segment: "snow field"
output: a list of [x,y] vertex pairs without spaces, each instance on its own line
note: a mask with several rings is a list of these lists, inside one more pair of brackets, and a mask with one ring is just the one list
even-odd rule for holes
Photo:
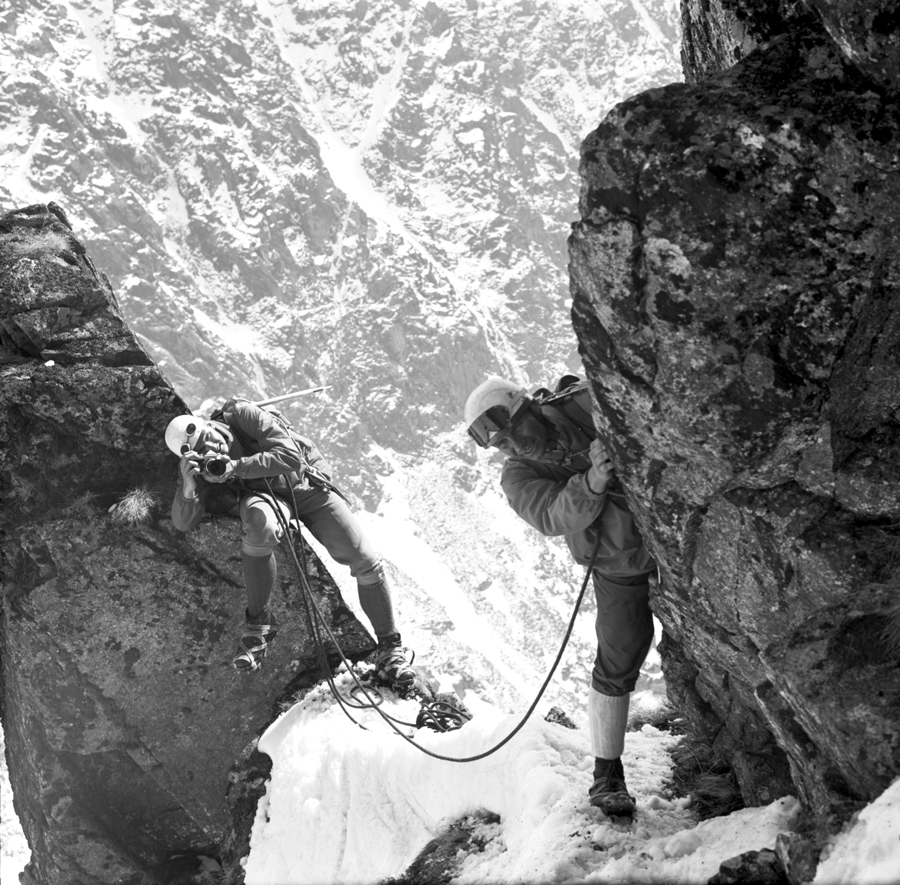
[[[686,801],[666,797],[664,784],[671,767],[668,749],[679,739],[650,726],[626,736],[626,778],[640,808],[632,826],[610,821],[587,803],[593,764],[586,732],[546,723],[535,715],[511,741],[488,758],[468,763],[447,762],[427,756],[395,734],[372,711],[352,712],[370,730],[364,731],[351,722],[320,688],[278,719],[261,738],[259,748],[273,759],[271,781],[258,809],[245,870],[247,885],[299,885],[303,883],[370,883],[401,874],[444,824],[482,808],[500,815],[500,825],[484,828],[492,838],[484,851],[463,857],[457,883],[625,881],[644,882],[705,882],[725,859],[749,850],[774,846],[776,834],[792,828],[799,804],[791,798],[698,824]],[[501,714],[485,703],[462,729],[442,735],[425,729],[415,732],[415,741],[433,752],[455,757],[474,756],[495,745],[515,727],[520,717]],[[419,703],[387,697],[383,708],[406,722],[414,722]],[[345,693],[350,685],[346,673],[338,681]]]

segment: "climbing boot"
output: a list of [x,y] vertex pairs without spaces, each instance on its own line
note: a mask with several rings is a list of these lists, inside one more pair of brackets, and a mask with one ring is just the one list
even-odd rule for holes
[[411,653],[401,645],[401,638],[399,632],[379,639],[375,662],[376,672],[378,676],[390,683],[402,688],[410,687],[414,683],[416,674],[411,665],[414,660],[414,653]]
[[598,808],[610,817],[632,817],[636,808],[634,799],[627,791],[621,757],[614,760],[607,760],[596,757],[594,772],[594,781],[589,790],[590,804]]
[[237,651],[233,658],[232,664],[237,671],[246,673],[257,670],[261,665],[267,653],[269,645],[277,635],[277,624],[274,616],[266,612],[257,619],[252,619],[246,611],[246,619],[244,628]]

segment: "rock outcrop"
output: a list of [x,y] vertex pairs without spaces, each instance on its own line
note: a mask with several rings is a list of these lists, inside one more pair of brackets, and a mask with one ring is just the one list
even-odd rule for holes
[[[321,442],[343,483],[370,515],[404,501],[419,538],[437,554],[497,641],[473,650],[454,621],[445,587],[409,566],[409,545],[380,545],[392,571],[404,636],[427,668],[507,710],[529,703],[506,673],[544,675],[545,635],[561,635],[577,574],[565,546],[523,531],[497,555],[498,464],[476,452],[461,422],[467,394],[489,373],[508,374],[536,388],[580,367],[569,315],[565,241],[578,197],[578,144],[613,105],[636,92],[678,79],[678,15],[670,0],[502,3],[449,0],[302,3],[199,0],[175,5],[144,0],[79,0],[78,4],[13,0],[0,4],[0,111],[6,131],[0,159],[0,212],[44,198],[63,203],[97,266],[108,275],[128,326],[188,405],[200,411],[231,394],[256,399],[323,384],[328,390],[283,405],[295,426]],[[575,710],[585,695],[590,669],[579,663],[554,687],[554,703]],[[593,659],[589,637],[571,637],[579,661]]]
[[[197,856],[247,853],[247,815],[255,813],[255,802],[226,797],[230,786],[252,794],[253,739],[276,715],[281,700],[315,681],[319,669],[290,562],[280,558],[278,601],[284,627],[261,673],[239,679],[229,667],[245,605],[234,500],[227,491],[218,498],[217,515],[186,536],[174,530],[167,514],[178,468],[161,441],[167,422],[185,406],[124,324],[106,277],[97,272],[58,206],[31,206],[0,218],[0,423],[3,512],[2,709],[16,808],[34,854],[22,881],[46,885],[88,885],[185,881],[197,868]],[[342,600],[334,582],[311,551],[306,551],[310,580],[319,603],[349,657],[357,659],[372,650],[373,642]],[[144,496],[144,518],[125,519],[114,505],[135,488]],[[243,770],[229,774],[240,759]]]
[[735,65],[732,54],[685,73],[690,82],[644,93],[618,106],[583,143],[581,216],[569,241],[574,323],[597,402],[596,419],[613,442],[616,461],[663,578],[654,606],[667,634],[662,651],[669,693],[734,768],[746,802],[757,805],[796,790],[824,834],[882,791],[900,772],[900,616],[900,121],[894,94],[897,31],[886,26],[897,4],[880,3],[880,30],[861,31],[863,4],[816,2],[772,23],[774,4],[712,3],[708,23],[723,20],[739,7],[750,30],[766,15],[769,29]]
[[773,3],[754,0],[682,0],[682,63],[686,80],[694,84],[715,73],[726,71],[755,49],[778,36],[809,26],[824,28],[839,48],[844,58],[883,90],[896,93],[900,88],[900,10],[895,0],[777,0]]

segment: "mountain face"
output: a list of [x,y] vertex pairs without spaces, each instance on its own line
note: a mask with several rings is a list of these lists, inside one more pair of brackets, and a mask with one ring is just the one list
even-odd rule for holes
[[[67,838],[43,852],[59,865],[138,877],[179,832],[193,853],[222,837],[224,811],[210,824],[204,802],[161,831],[168,791],[183,787],[161,758],[169,744],[141,741],[108,697],[129,697],[133,717],[148,715],[131,677],[167,667],[172,610],[193,633],[182,674],[196,694],[173,715],[195,728],[235,631],[240,592],[227,538],[213,531],[185,550],[157,506],[153,528],[124,532],[106,525],[106,503],[140,476],[162,499],[175,476],[160,438],[168,416],[238,394],[255,398],[321,383],[329,390],[284,408],[297,426],[322,444],[387,559],[405,639],[417,649],[420,672],[462,693],[520,710],[549,665],[581,576],[564,550],[514,519],[497,489],[497,462],[469,444],[459,423],[464,397],[488,371],[537,385],[578,364],[569,312],[563,242],[581,192],[569,252],[574,330],[624,487],[662,569],[654,603],[666,626],[666,676],[672,696],[735,769],[747,803],[795,789],[826,833],[881,790],[897,772],[897,598],[898,409],[896,32],[891,4],[734,0],[684,5],[686,85],[675,83],[673,8],[637,3],[588,11],[566,3],[304,5],[251,2],[240,4],[16,4],[3,8],[2,191],[11,208],[57,200],[77,223],[77,239],[45,220],[52,237],[29,255],[47,282],[7,301],[0,351],[15,399],[4,411],[8,438],[20,444],[13,537],[3,547],[22,596],[5,594],[4,629],[17,625],[12,663],[49,698],[28,723],[49,723],[47,744],[89,784],[108,785],[113,757],[131,774],[77,820],[55,762],[20,776],[49,786],[39,821]],[[589,618],[582,618],[551,695],[579,714],[593,647]],[[225,759],[272,712],[273,684],[262,699],[228,695],[235,711],[247,700],[254,715],[228,720]],[[245,822],[266,772],[254,757],[237,789]],[[83,302],[68,302],[57,275],[74,267],[93,281]],[[363,652],[367,642],[332,589],[333,612]],[[63,615],[70,609],[85,620],[104,601],[86,644]],[[108,382],[86,406],[84,360]],[[110,629],[113,605],[138,626],[121,638]],[[144,792],[152,802],[124,810],[104,800]],[[119,298],[97,298],[98,268],[108,273]],[[286,619],[299,622],[288,579],[281,586]],[[86,673],[78,690],[58,691],[63,673]],[[209,616],[184,613],[173,587]],[[8,745],[21,756],[20,721]],[[582,144],[580,186],[573,159]]]
[[[896,663],[900,625],[900,260],[899,80],[890,72],[898,34],[870,4],[851,4],[843,20],[830,5],[821,16],[772,17],[773,4],[739,4],[758,47],[720,73],[641,94],[618,106],[582,144],[582,220],[570,239],[574,323],[598,405],[598,427],[615,443],[614,460],[663,577],[654,605],[666,632],[661,651],[669,694],[733,768],[749,805],[796,788],[820,833],[834,830],[895,781],[900,764],[900,673]],[[708,27],[738,5],[723,1]],[[857,31],[863,11],[878,28]]]
[[[568,313],[565,237],[578,209],[578,143],[612,105],[631,93],[681,78],[677,57],[678,9],[674,2],[376,2],[106,2],[36,3],[17,0],[0,11],[4,87],[0,108],[6,131],[0,161],[0,198],[10,209],[54,199],[66,208],[96,265],[108,275],[126,321],[186,403],[203,410],[233,394],[255,399],[321,384],[328,390],[283,407],[296,426],[317,441],[379,536],[395,582],[404,635],[432,674],[514,708],[533,693],[557,645],[582,575],[560,544],[539,537],[510,515],[498,488],[498,463],[474,448],[460,425],[467,392],[491,372],[537,386],[580,366]],[[575,639],[577,663],[566,664],[557,700],[581,706],[593,644],[588,614]],[[418,539],[415,548],[394,543],[407,529]],[[470,636],[460,629],[460,617],[479,625]]]
[[[220,489],[211,509],[219,518],[205,522],[187,537],[173,529],[167,513],[173,490],[173,459],[157,445],[171,414],[185,406],[125,326],[105,276],[97,270],[60,208],[51,203],[0,216],[0,378],[0,418],[4,596],[0,632],[2,707],[15,806],[33,854],[24,880],[42,885],[182,881],[197,868],[196,853],[215,854],[234,832],[225,791],[252,789],[228,773],[240,756],[250,768],[263,764],[252,738],[269,724],[283,699],[320,679],[319,661],[299,593],[277,588],[283,619],[290,622],[257,678],[241,682],[228,664],[243,626],[245,594],[232,497]],[[308,577],[315,601],[348,657],[357,660],[375,649],[373,639],[349,610],[319,559],[307,551]],[[126,492],[138,485],[145,501],[142,519],[124,519]],[[277,567],[288,588],[293,564],[282,554]]]
[[563,320],[567,294],[564,237],[577,205],[577,144],[609,107],[632,91],[677,79],[675,4],[609,3],[593,11],[575,3],[267,3],[255,3],[81,3],[72,5],[15,3],[4,14],[6,148],[3,154],[3,199],[17,205],[59,196],[73,217],[85,218],[92,255],[109,276],[132,326],[188,402],[197,405],[231,391],[255,397],[320,382],[331,385],[327,405],[303,409],[304,417],[334,440],[339,456],[352,462],[368,442],[414,453],[459,422],[460,402],[487,370],[500,369],[534,383],[577,362],[571,328]]
[[[119,448],[129,437],[101,408],[81,410],[73,432],[62,418],[80,401],[76,378],[69,396],[36,403],[41,420],[53,424],[41,443],[86,455],[82,435],[97,438],[74,474],[54,450],[54,483],[33,463],[34,490],[21,486],[25,522],[47,521],[3,550],[49,618],[73,603],[51,599],[56,590],[90,603],[92,569],[104,567],[83,551],[96,545],[113,556],[100,587],[123,607],[162,592],[158,617],[180,609],[159,586],[171,582],[174,559],[150,567],[144,551],[168,549],[178,538],[157,539],[175,472],[161,441],[166,418],[188,407],[204,411],[232,394],[257,399],[324,383],[328,391],[283,406],[296,427],[318,441],[385,555],[404,638],[417,652],[416,668],[443,687],[520,711],[534,695],[561,640],[582,575],[560,543],[539,537],[511,514],[498,488],[499,463],[471,445],[460,423],[468,390],[493,371],[536,387],[581,366],[568,314],[565,238],[578,210],[578,143],[615,103],[637,91],[682,78],[677,61],[678,8],[674,2],[413,3],[133,2],[13,0],[0,8],[0,201],[5,211],[55,201],[69,215],[77,244],[48,252],[51,263],[89,260],[109,281],[118,319],[137,335],[126,359],[147,367],[161,396],[143,420],[139,458]],[[106,614],[83,648],[63,619],[54,623],[72,643],[64,675],[91,685],[65,692],[37,715],[55,723],[51,741],[91,784],[106,784],[113,756],[131,772],[122,793],[153,795],[156,805],[118,810],[109,791],[80,818],[64,795],[72,781],[53,765],[22,768],[18,794],[46,775],[47,821],[82,833],[68,848],[30,836],[67,884],[81,864],[93,881],[133,871],[134,849],[144,870],[174,843],[154,829],[171,790],[201,773],[160,763],[151,738],[142,744],[104,697],[121,689],[135,702],[134,716],[166,723],[171,711],[141,704],[132,677],[165,665],[170,623],[114,636]],[[203,678],[229,659],[237,628],[239,578],[226,541],[214,535],[171,554],[189,563],[185,589],[207,617],[184,615],[191,638],[175,657],[189,661],[193,696],[174,712],[181,746],[189,745],[209,701]],[[29,331],[6,324],[0,353],[13,369],[21,358],[50,374],[100,332],[82,330],[61,297]],[[580,713],[595,647],[589,599],[547,699]],[[104,524],[105,507],[139,481],[156,495],[152,527],[131,536]],[[232,694],[211,725],[222,729],[221,746],[253,738],[278,692],[270,686],[249,710],[230,719]],[[180,832],[194,852],[223,834],[222,809],[201,795]],[[96,719],[125,747],[86,761],[79,737],[101,738]],[[44,647],[22,672],[50,679],[57,654]],[[115,415],[134,390],[112,386],[105,408]],[[339,566],[329,564],[352,609],[357,596]],[[252,814],[262,774],[257,770],[241,807]],[[204,759],[226,781],[227,753]],[[299,620],[285,576],[284,617]],[[640,685],[659,688],[658,658]],[[122,577],[135,569],[145,578],[125,592]],[[97,673],[80,670],[99,642]],[[11,729],[9,751],[26,758]]]

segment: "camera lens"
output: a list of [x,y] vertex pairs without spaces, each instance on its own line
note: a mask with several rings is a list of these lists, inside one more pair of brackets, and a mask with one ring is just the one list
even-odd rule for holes
[[221,476],[225,474],[227,467],[227,460],[222,458],[215,458],[208,460],[205,464],[205,468],[207,472],[214,476]]

